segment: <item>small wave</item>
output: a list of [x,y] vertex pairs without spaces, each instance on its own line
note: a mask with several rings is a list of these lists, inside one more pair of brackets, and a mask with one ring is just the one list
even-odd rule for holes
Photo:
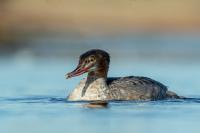
[[[0,97],[0,103],[91,103],[87,101],[68,101],[66,100],[68,99],[55,96],[25,96],[21,97]],[[138,100],[128,101],[121,101],[117,100],[109,101],[109,103],[119,104],[134,103],[155,103],[153,104],[160,103],[200,103],[200,98],[185,98],[181,99],[170,99],[166,100],[152,101],[142,101]]]
[[64,98],[49,96],[26,96],[24,97],[7,97],[9,98],[4,97],[0,97],[0,102],[6,102],[21,103],[61,103],[66,102],[68,101]]

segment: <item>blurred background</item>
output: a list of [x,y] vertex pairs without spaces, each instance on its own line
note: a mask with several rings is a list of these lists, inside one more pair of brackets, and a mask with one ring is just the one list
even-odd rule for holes
[[[200,85],[200,0],[0,0],[0,133],[14,133],[18,132],[23,133],[42,133],[46,132],[50,133],[83,132],[91,133],[98,132],[112,132],[117,133],[121,132],[156,133],[161,131],[164,133],[172,132],[177,133],[199,132],[200,106],[199,108]],[[131,75],[140,76],[146,76],[159,81],[168,86],[169,89],[182,96],[195,98],[197,99],[148,102],[110,103],[110,108],[100,109],[93,109],[83,108],[77,103],[71,103],[66,101],[67,95],[78,83],[85,75],[67,80],[64,75],[74,69],[78,62],[79,55],[93,48],[103,49],[109,52],[111,56],[111,64],[109,72],[109,76],[127,76]]]
[[107,1],[103,0],[28,0],[0,0],[0,71],[1,89],[4,90],[0,95],[4,96],[7,95],[11,96],[16,95],[48,94],[49,93],[59,95],[66,96],[66,90],[72,89],[78,82],[80,78],[71,79],[73,85],[64,79],[65,73],[72,70],[77,64],[79,55],[88,50],[94,48],[104,49],[111,54],[112,59],[109,76],[139,75],[151,77],[156,79],[166,84],[171,88],[184,95],[195,95],[200,94],[199,85],[200,71],[199,73],[200,61],[200,4],[200,0],[111,0]]

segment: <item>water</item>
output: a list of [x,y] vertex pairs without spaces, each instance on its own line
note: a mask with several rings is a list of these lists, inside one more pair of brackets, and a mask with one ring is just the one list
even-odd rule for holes
[[137,102],[111,102],[107,108],[98,109],[82,107],[82,103],[78,103],[68,102],[62,98],[42,96],[41,97],[33,96],[32,97],[14,98],[0,98],[1,106],[0,116],[1,118],[0,122],[1,126],[1,132],[5,133],[16,132],[32,132],[30,133],[39,132],[39,133],[46,132],[51,132],[49,133],[58,132],[117,132],[161,132],[198,132],[199,128],[199,117],[200,119],[199,109],[200,99],[176,100],[171,101]]
[[157,80],[167,85],[169,89],[175,91],[180,95],[188,97],[188,99],[180,100],[148,101],[133,101],[129,102],[125,101],[121,102],[117,101],[113,101],[109,103],[108,107],[104,108],[88,108],[84,106],[86,102],[69,102],[65,99],[67,95],[85,75],[68,80],[65,79],[64,74],[74,69],[77,63],[77,59],[73,58],[59,58],[57,59],[49,57],[37,57],[24,53],[0,58],[0,116],[0,133],[52,133],[81,132],[92,133],[111,132],[118,133],[122,132],[133,133],[161,133],[179,133],[177,132],[186,133],[190,132],[194,133],[198,133],[200,129],[199,125],[200,121],[200,91],[199,87],[200,71],[199,72],[200,62],[188,60],[176,61],[166,61],[155,59],[151,60],[145,59],[123,59],[121,58],[117,60],[117,56],[112,56],[112,60],[109,73],[110,76],[119,76],[138,75],[147,76]]

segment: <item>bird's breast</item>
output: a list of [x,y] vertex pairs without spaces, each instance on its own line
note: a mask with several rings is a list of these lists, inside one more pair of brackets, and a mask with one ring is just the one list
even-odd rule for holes
[[[102,79],[98,79],[93,82],[86,87],[88,88],[84,88],[86,85],[86,79],[82,79],[84,80],[81,80],[77,87],[69,94],[68,99],[68,100],[73,101],[86,100],[84,101],[93,100],[102,100],[106,99],[106,95],[105,91],[107,90],[105,82],[104,83]],[[84,95],[82,95],[83,93],[83,91],[85,91]],[[85,89],[87,90],[84,90]]]

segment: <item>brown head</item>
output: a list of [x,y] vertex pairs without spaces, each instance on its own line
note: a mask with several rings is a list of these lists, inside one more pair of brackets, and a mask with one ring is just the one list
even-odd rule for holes
[[66,78],[69,78],[81,75],[88,72],[89,74],[89,76],[102,77],[106,78],[109,66],[110,61],[110,57],[108,53],[102,50],[97,49],[93,49],[93,50],[88,51],[81,55],[79,59],[79,63],[76,69],[73,71],[67,74],[66,73]]

